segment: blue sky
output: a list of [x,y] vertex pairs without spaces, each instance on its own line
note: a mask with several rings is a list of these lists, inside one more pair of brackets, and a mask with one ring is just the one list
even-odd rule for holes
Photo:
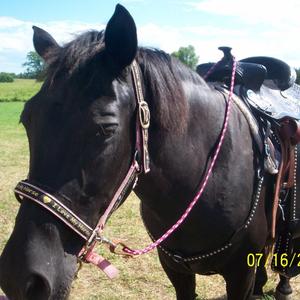
[[59,43],[68,42],[76,34],[89,29],[103,30],[113,12],[115,6],[118,2],[122,4],[130,11],[136,22],[140,45],[157,47],[169,52],[175,51],[181,46],[194,45],[201,62],[214,61],[220,59],[220,54],[216,47],[223,45],[231,46],[235,55],[239,58],[257,55],[267,55],[277,57],[286,61],[295,67],[300,67],[300,43],[297,39],[300,35],[300,23],[299,19],[300,5],[299,0],[202,0],[111,0],[107,1],[93,0],[54,0],[50,1],[30,0],[24,1],[11,0],[0,2],[0,71],[21,72],[23,63],[27,52],[32,50],[32,25],[36,25],[49,31]]

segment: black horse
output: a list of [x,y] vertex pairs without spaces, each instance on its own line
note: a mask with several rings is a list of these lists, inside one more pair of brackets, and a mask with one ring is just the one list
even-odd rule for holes
[[[265,266],[267,257],[268,257],[268,254],[264,254],[264,256],[261,262],[262,265],[258,267],[256,273],[254,289],[253,294],[255,295],[254,299],[263,299],[262,297],[265,295],[263,289],[268,280],[268,276],[267,271]],[[275,294],[275,296],[276,300],[292,300],[292,295],[293,291],[292,287],[290,283],[290,278],[287,277],[282,275],[279,275],[279,281],[276,287]],[[297,241],[299,245],[299,240],[297,240]]]
[[[137,48],[136,28],[133,19],[123,7],[118,5],[104,32],[89,31],[62,47],[45,31],[34,27],[34,47],[48,64],[47,78],[40,91],[26,103],[20,119],[27,131],[30,151],[30,165],[28,180],[52,192],[69,208],[91,226],[95,225],[127,172],[134,154],[136,118],[136,99],[129,67],[135,58],[142,73],[143,91],[151,111],[151,125],[149,129],[149,149],[151,173],[141,174],[135,190],[141,200],[141,212],[146,228],[155,240],[174,224],[193,198],[210,161],[223,126],[227,97],[212,85],[205,83],[203,79],[191,70],[161,51]],[[195,274],[221,274],[225,279],[228,299],[233,300],[249,299],[252,293],[255,269],[247,266],[247,254],[261,252],[268,238],[268,222],[265,210],[265,188],[259,194],[258,181],[262,182],[261,176],[256,173],[258,165],[248,122],[238,107],[233,105],[228,130],[213,173],[199,202],[185,221],[158,249],[161,264],[176,290],[177,299],[195,299]],[[21,204],[13,232],[1,256],[0,263],[0,286],[11,300],[56,299],[67,299],[76,270],[77,256],[85,241],[51,214],[31,201],[24,199]]]

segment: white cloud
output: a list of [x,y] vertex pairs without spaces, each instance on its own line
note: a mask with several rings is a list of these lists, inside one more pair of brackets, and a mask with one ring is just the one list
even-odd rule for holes
[[182,46],[193,45],[195,48],[201,63],[209,61],[216,61],[220,59],[222,54],[218,49],[219,46],[231,46],[233,54],[239,59],[251,56],[257,56],[262,55],[269,56],[273,56],[286,61],[293,66],[300,67],[300,43],[295,43],[295,38],[297,29],[295,28],[287,33],[284,28],[274,31],[270,29],[266,29],[256,32],[250,27],[230,29],[224,27],[210,26],[189,26],[177,28],[166,26],[160,26],[152,23],[142,26],[138,31],[140,44],[153,46],[164,50],[170,53]]
[[298,22],[300,7],[300,0],[253,0],[249,1],[235,0],[201,0],[199,1],[186,1],[186,4],[191,7],[200,11],[223,16],[237,17],[242,21],[254,24],[260,23],[269,24],[280,27],[286,20],[289,24],[296,25],[300,23]]
[[200,20],[201,14],[205,14],[205,17],[213,16],[217,21],[216,26],[210,27],[205,26],[186,28],[188,32],[193,32],[195,36],[191,40],[191,44],[195,45],[201,59],[205,60],[209,60],[208,55],[216,57],[215,51],[209,53],[206,48],[213,49],[221,45],[231,46],[235,54],[240,58],[248,56],[261,55],[274,56],[284,60],[293,66],[300,67],[300,44],[298,40],[300,29],[299,15],[300,7],[300,0],[253,0],[249,1],[235,0],[185,0],[183,4],[193,12],[198,11]]
[[[239,58],[257,55],[264,55],[277,57],[286,61],[296,67],[300,67],[300,44],[297,39],[299,35],[300,30],[299,26],[293,26],[291,22],[287,21],[281,24],[258,26],[254,26],[247,24],[242,25],[237,22],[237,27],[226,28],[221,21],[214,26],[183,26],[179,27],[161,26],[154,23],[148,23],[138,27],[139,44],[143,46],[150,46],[159,48],[170,53],[176,50],[181,46],[194,45],[201,62],[211,61],[215,61],[221,58],[221,53],[217,49],[218,46],[231,46],[235,55]],[[9,71],[20,72],[22,63],[24,62],[27,52],[33,50],[32,39],[32,25],[38,26],[48,31],[60,44],[72,40],[75,34],[92,29],[100,30],[104,28],[105,24],[95,23],[89,23],[70,21],[61,21],[38,23],[28,21],[24,21],[9,17],[0,17],[0,71]],[[231,16],[245,17],[246,9],[240,6],[235,8],[236,1],[232,0],[226,0],[226,6],[222,0],[203,0],[205,1],[189,3],[190,7],[193,5],[199,10]],[[255,3],[259,0],[252,0],[251,7],[256,7]],[[247,14],[253,14],[255,9],[251,8]],[[294,0],[286,0],[287,3],[294,2]],[[273,8],[272,12],[275,12],[275,8]],[[300,6],[300,2],[296,5]]]
[[5,28],[10,28],[17,27],[24,24],[25,22],[16,19],[11,17],[7,17],[3,16],[4,17],[0,17],[0,28],[1,30]]
[[[272,56],[283,60],[295,67],[300,67],[300,43],[295,42],[295,38],[296,32],[291,32],[288,34],[283,30],[275,31],[277,32],[267,30],[259,33],[245,30],[235,31],[223,29],[213,28],[209,31],[213,33],[211,36],[202,35],[202,39],[199,33],[190,44],[194,45],[200,58],[200,62],[212,61],[216,61],[221,58],[221,52],[216,49],[220,46],[229,46],[233,48],[232,53],[239,59],[251,56],[258,56],[262,55],[267,56]],[[206,31],[202,28],[199,28],[198,32]],[[192,32],[196,32],[194,28]]]
[[139,44],[142,46],[149,46],[159,48],[165,51],[170,52],[177,50],[185,42],[181,34],[181,31],[176,28],[171,27],[167,26],[160,26],[150,23],[145,25],[138,28],[138,32]]
[[88,23],[69,21],[62,21],[39,23],[35,22],[23,21],[12,18],[4,17],[0,17],[0,41],[1,39],[0,49],[9,49],[17,51],[22,51],[29,50],[29,48],[32,48],[32,37],[33,33],[32,26],[35,25],[42,28],[52,34],[56,40],[60,43],[66,42],[72,39],[75,35],[88,30],[95,29],[100,30],[104,28],[104,24],[92,23],[88,24]]
[[[9,71],[18,72],[22,71],[21,65],[25,60],[26,54],[33,49],[32,38],[33,35],[32,24],[42,28],[50,33],[56,39],[58,43],[64,43],[69,41],[74,38],[75,35],[85,31],[93,29],[100,30],[104,28],[104,24],[94,23],[87,23],[71,21],[61,21],[38,23],[36,22],[24,21],[9,17],[0,16],[0,54],[3,58],[0,62],[0,71]],[[16,56],[15,61],[12,61],[12,56]]]

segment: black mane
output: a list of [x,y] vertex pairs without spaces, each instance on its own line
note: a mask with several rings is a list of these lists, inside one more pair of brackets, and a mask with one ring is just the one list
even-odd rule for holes
[[47,60],[48,64],[47,71],[47,78],[53,80],[59,74],[65,73],[66,76],[71,76],[93,58],[94,58],[96,54],[100,52],[104,47],[103,39],[104,33],[103,31],[88,31],[78,36],[70,42],[59,48],[54,49],[47,54]]
[[[139,48],[136,58],[141,68],[147,92],[146,99],[149,103],[155,123],[162,128],[168,130],[183,131],[187,122],[188,108],[188,104],[185,98],[182,85],[182,81],[187,80],[201,85],[203,82],[199,75],[168,54],[160,50],[149,48]],[[59,75],[70,77],[88,65],[92,61],[94,57],[105,49],[104,38],[104,31],[88,31],[78,36],[72,41],[59,48],[48,53],[48,60],[47,79],[51,82]]]
[[160,128],[177,132],[182,132],[187,125],[188,111],[188,104],[183,89],[182,82],[185,80],[189,80],[193,82],[201,82],[200,76],[184,65],[175,58],[161,50],[145,48],[139,48],[137,59],[141,68],[146,87],[149,94],[147,97],[151,100],[150,105],[153,116],[157,121]]

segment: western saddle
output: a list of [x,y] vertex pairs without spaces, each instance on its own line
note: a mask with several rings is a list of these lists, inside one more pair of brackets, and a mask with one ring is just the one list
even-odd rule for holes
[[[300,254],[300,249],[295,249],[295,239],[300,240],[300,197],[297,193],[297,184],[300,180],[297,176],[300,172],[300,167],[297,163],[300,159],[300,86],[296,84],[296,71],[286,63],[276,58],[262,56],[244,58],[237,62],[234,91],[243,101],[256,121],[259,129],[259,136],[254,137],[255,141],[260,140],[264,147],[259,147],[265,172],[271,173],[275,183],[272,216],[272,238],[275,242],[274,250],[277,261],[273,260],[272,265],[273,270],[287,277],[293,277],[299,274],[300,270],[297,266],[300,262],[300,257],[296,257]],[[223,51],[224,56],[218,64],[212,63],[206,63],[197,66],[197,73],[209,82],[221,82],[225,89],[229,89],[233,66],[233,58],[230,47],[220,47],[219,50]],[[290,264],[284,265],[276,263],[283,255]]]

